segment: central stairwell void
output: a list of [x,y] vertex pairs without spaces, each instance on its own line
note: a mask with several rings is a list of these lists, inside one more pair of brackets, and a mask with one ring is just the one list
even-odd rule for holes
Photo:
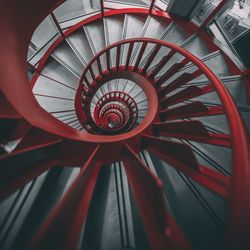
[[[95,2],[67,1],[53,10],[38,27],[31,38],[27,60],[29,67],[28,74],[33,96],[29,98],[31,111],[34,104],[37,111],[29,115],[12,97],[13,89],[1,88],[4,99],[18,115],[12,118],[2,144],[3,152],[0,156],[3,173],[0,186],[1,207],[5,219],[1,218],[0,239],[0,249],[61,250],[111,250],[134,249],[140,250],[193,249],[197,250],[224,249],[248,249],[249,219],[249,148],[248,131],[250,127],[248,98],[244,87],[246,83],[241,71],[226,53],[214,43],[213,37],[187,20],[171,16],[165,12],[150,8],[103,9]],[[23,202],[26,210],[21,207],[16,216],[20,222],[11,218],[17,202]],[[85,15],[71,16],[69,11],[75,8]]]

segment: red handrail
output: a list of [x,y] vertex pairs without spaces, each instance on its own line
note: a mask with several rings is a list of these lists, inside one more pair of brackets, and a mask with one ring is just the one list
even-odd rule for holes
[[[32,0],[25,0],[21,3],[17,1],[6,1],[1,4],[5,7],[0,9],[0,30],[3,35],[0,39],[0,45],[2,64],[6,66],[0,70],[1,79],[0,83],[1,89],[13,107],[28,121],[33,125],[51,133],[74,140],[85,141],[100,142],[108,140],[112,141],[110,138],[83,134],[72,129],[53,118],[43,110],[41,108],[32,95],[31,90],[26,75],[25,57],[29,40],[35,27],[42,19],[55,1],[41,1],[39,6],[37,1],[35,6]],[[156,40],[162,46],[168,45],[173,49],[182,54],[196,64],[206,75],[216,89],[224,106],[229,122],[231,133],[231,140],[233,147],[233,157],[234,165],[231,189],[231,200],[229,226],[229,241],[236,238],[240,239],[242,234],[244,235],[249,232],[250,220],[249,212],[250,210],[250,164],[249,143],[247,134],[238,111],[230,95],[224,86],[207,66],[197,58],[182,48],[172,44]],[[20,55],[15,53],[14,48],[20,48]],[[124,140],[125,136],[121,136],[113,141],[120,140]],[[152,39],[141,39],[140,41],[155,41]],[[134,136],[139,131],[135,130],[130,136]],[[27,17],[23,21],[22,26],[20,21],[23,17]],[[18,77],[13,76],[13,70]],[[17,90],[21,96],[16,96]],[[32,5],[32,12],[30,8]]]
[[[111,102],[117,101],[120,102],[127,107],[130,112],[129,113],[128,121],[127,122],[123,124],[123,126],[115,130],[115,132],[120,131],[126,126],[126,131],[134,126],[138,116],[138,108],[136,103],[132,97],[128,94],[124,92],[120,91],[111,91],[102,96],[99,100],[95,105],[94,110],[92,116],[91,113],[88,117],[96,124],[100,122],[102,115],[100,117],[100,112],[104,106]],[[92,99],[91,99],[84,105],[83,109],[84,109],[86,113],[90,113],[90,102],[91,104]],[[80,122],[84,123],[84,120]]]
[[109,46],[101,51],[89,62],[84,71],[81,78],[80,83],[83,79],[84,74],[86,74],[91,66],[95,61],[99,57],[112,49],[121,47],[125,44],[138,43],[152,43],[156,45],[164,46],[169,48],[175,53],[179,53],[182,55],[199,68],[211,82],[219,96],[229,123],[230,131],[231,131],[230,138],[232,146],[233,156],[233,175],[231,181],[231,186],[230,213],[228,238],[237,236],[240,239],[246,232],[250,232],[250,154],[250,148],[248,135],[244,124],[237,108],[231,96],[226,88],[217,77],[202,61],[192,54],[181,47],[171,43],[164,41],[148,38],[134,38],[120,41]]

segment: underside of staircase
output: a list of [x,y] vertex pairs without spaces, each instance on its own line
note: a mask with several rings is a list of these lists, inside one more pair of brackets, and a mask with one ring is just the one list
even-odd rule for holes
[[0,250],[115,250],[130,249],[143,250],[192,249],[197,250],[250,249],[250,148],[249,144],[250,112],[249,78],[245,73],[248,69],[242,69],[207,30],[159,8],[168,1],[143,1],[139,7],[136,3],[113,5],[107,1],[87,0],[67,0],[19,1],[0,1],[0,219]]

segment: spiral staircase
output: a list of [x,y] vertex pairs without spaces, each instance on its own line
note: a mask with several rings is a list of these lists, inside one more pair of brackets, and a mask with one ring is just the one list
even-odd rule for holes
[[[248,81],[242,70],[218,44],[212,35],[188,21],[159,10],[153,0],[149,8],[104,9],[103,1],[36,1],[36,5],[30,0],[21,1],[13,0],[0,3],[1,58],[0,127],[0,172],[0,249],[103,250],[136,249],[140,250],[191,249],[249,249],[250,217],[250,160],[248,132],[250,128],[249,110]],[[69,18],[63,22],[59,18],[68,14],[70,6],[84,15],[80,18]]]

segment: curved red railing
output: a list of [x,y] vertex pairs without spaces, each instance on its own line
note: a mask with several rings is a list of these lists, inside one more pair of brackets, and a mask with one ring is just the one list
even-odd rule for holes
[[[172,51],[166,56],[168,60],[177,53],[183,55],[185,59],[180,64],[180,68],[191,62],[198,67],[199,71],[196,71],[193,78],[203,74],[210,80],[214,88],[209,91],[216,91],[220,97],[222,105],[228,120],[231,132],[231,136],[230,140],[232,141],[233,147],[236,151],[239,158],[237,159],[244,159],[247,164],[248,155],[243,150],[243,155],[239,156],[241,150],[237,150],[238,145],[245,141],[244,145],[248,144],[246,129],[242,122],[239,112],[227,89],[210,69],[199,59],[184,49],[174,44],[164,41],[148,38],[135,38],[125,40],[112,44],[101,51],[90,61],[84,70],[80,81],[80,85],[78,91],[80,93],[86,84],[91,91],[92,86],[96,87],[101,85],[103,75],[107,81],[107,75],[113,73],[113,71],[127,71],[126,75],[129,80],[129,72],[136,72],[145,76],[151,80],[153,80],[155,85],[158,84],[157,80],[152,77],[153,73],[146,72],[144,68],[139,69],[138,65],[143,55],[139,55],[136,63],[132,66],[129,65],[129,61],[131,57],[132,50],[127,56],[125,65],[120,65],[120,50],[121,46],[127,44],[131,47],[136,43],[141,45],[141,49],[147,44],[154,44],[158,52],[161,47],[167,47]],[[98,66],[100,63],[100,57],[105,55],[107,63],[110,59],[110,51],[116,47],[116,62],[118,61],[114,67],[108,67],[102,71],[98,70],[98,74],[94,75],[93,65],[96,61]],[[91,76],[92,82],[88,79],[87,75]],[[176,72],[177,68],[173,70]]]
[[[132,128],[135,124],[137,119],[138,113],[138,109],[136,103],[133,99],[132,97],[125,93],[120,91],[111,91],[100,98],[96,104],[95,103],[95,108],[93,114],[94,119],[95,123],[110,130],[115,128],[115,132],[117,132],[122,129],[124,131],[126,131]],[[119,126],[118,125],[113,128],[109,128],[108,124],[108,120],[105,115],[111,109],[118,110],[122,113],[122,117],[120,117]],[[121,106],[116,105],[115,107],[111,105],[108,106],[106,105],[112,102],[119,102]]]
[[[95,87],[102,82],[103,78],[107,80],[109,74],[111,75],[116,71],[124,71],[127,78],[131,80],[130,75],[131,72],[136,72],[143,75],[150,80],[154,82],[155,86],[159,85],[156,78],[154,80],[153,72],[149,73],[145,69],[139,67],[139,63],[141,58],[137,58],[137,61],[134,66],[130,66],[130,60],[134,44],[140,44],[142,49],[147,44],[154,44],[158,52],[161,46],[167,47],[172,50],[167,56],[169,60],[174,54],[178,53],[184,56],[185,58],[180,66],[182,67],[188,63],[191,62],[197,66],[200,72],[196,71],[194,76],[198,76],[202,72],[210,81],[212,85],[211,91],[216,91],[220,98],[222,105],[222,110],[220,110],[218,114],[224,113],[227,116],[230,129],[230,135],[227,139],[233,153],[233,176],[230,182],[236,187],[230,187],[231,219],[232,220],[231,224],[238,225],[238,229],[234,226],[230,226],[231,235],[236,235],[239,231],[241,236],[243,233],[240,228],[245,223],[244,221],[248,216],[250,210],[246,209],[242,210],[242,207],[238,206],[239,202],[250,205],[250,200],[248,195],[245,195],[245,190],[250,190],[249,175],[250,158],[248,137],[247,133],[235,104],[228,91],[212,71],[201,61],[196,57],[184,49],[174,44],[169,43],[165,41],[161,41],[147,38],[135,38],[121,41],[111,45],[101,51],[89,62],[84,71],[81,78],[82,85],[79,86],[79,92],[84,84],[90,91],[93,85]],[[121,46],[124,46],[126,43],[129,47],[125,65],[120,65],[120,58]],[[98,74],[94,75],[93,64],[100,65],[101,63],[101,57],[106,58],[107,68],[100,71],[101,67],[98,67]],[[116,65],[113,67],[110,66],[110,59],[109,57],[112,49],[116,49]],[[238,216],[244,214],[241,218]]]
[[128,131],[136,125],[138,114],[138,110],[137,105],[133,98],[128,94],[124,92],[120,91],[111,91],[101,96],[99,100],[94,105],[93,111],[91,111],[91,104],[93,100],[93,95],[91,99],[87,92],[82,94],[82,110],[85,114],[83,116],[79,116],[80,121],[86,130],[91,133],[105,134],[109,134],[116,133],[114,134],[124,133]]
[[[81,82],[85,83],[90,90],[92,85],[96,86],[101,81],[103,76],[106,79],[105,75],[112,74],[113,71],[126,71],[128,80],[129,78],[129,73],[134,71],[144,75],[145,76],[150,79],[156,81],[151,74],[138,67],[138,61],[135,66],[130,66],[129,63],[131,57],[132,49],[135,43],[140,44],[142,48],[149,43],[159,46],[165,46],[171,49],[171,51],[168,55],[172,56],[176,53],[183,55],[185,59],[184,66],[189,62],[194,63],[198,68],[211,82],[214,89],[219,95],[223,108],[220,112],[224,112],[228,119],[231,134],[229,136],[228,140],[233,152],[233,176],[230,182],[236,187],[230,187],[230,194],[232,198],[230,199],[231,207],[230,211],[232,223],[230,227],[231,233],[230,235],[243,234],[241,227],[245,222],[245,219],[249,216],[249,212],[248,208],[243,211],[242,207],[238,206],[239,203],[247,205],[246,207],[250,206],[250,199],[245,190],[250,190],[250,182],[248,181],[250,174],[250,163],[249,144],[248,137],[245,126],[244,126],[238,110],[227,89],[210,69],[201,61],[196,57],[184,49],[174,44],[169,43],[165,41],[161,41],[147,38],[135,38],[121,41],[111,45],[101,51],[89,62],[84,71],[81,78]],[[102,57],[106,58],[107,64],[107,68],[100,72],[100,66],[98,73],[93,79],[93,66],[95,63],[100,65],[100,58]],[[130,54],[128,53],[125,65],[120,65],[120,56],[121,46],[123,46],[127,44],[129,48]],[[112,49],[116,49],[116,66],[112,67],[110,65],[110,58],[109,58]],[[87,76],[87,75],[92,77],[92,83]],[[239,216],[244,214],[244,216]]]
[[[17,114],[33,126],[56,136],[55,141],[66,139],[70,140],[73,144],[77,141],[89,142],[98,144],[88,156],[80,175],[67,193],[65,198],[58,205],[49,218],[49,222],[57,221],[56,228],[60,228],[60,222],[55,219],[58,215],[57,211],[67,208],[70,203],[74,207],[63,211],[70,211],[74,214],[80,214],[75,205],[77,198],[81,198],[82,205],[88,203],[90,198],[89,193],[93,193],[93,185],[97,178],[101,163],[95,161],[102,143],[123,141],[122,152],[126,170],[133,190],[140,198],[139,186],[144,183],[150,193],[150,188],[157,190],[161,185],[158,179],[151,174],[141,163],[131,147],[125,140],[128,136],[120,135],[115,137],[84,134],[65,125],[58,121],[41,108],[33,96],[26,74],[26,54],[31,35],[35,28],[57,1],[36,1],[36,7],[31,0],[19,1],[5,1],[0,11],[0,32],[5,35],[0,36],[1,65],[6,65],[0,69],[1,80],[0,84],[1,90],[11,108],[14,108]],[[95,60],[112,48],[117,48],[121,45],[126,43],[132,46],[135,42],[156,44],[160,46],[167,46],[172,50],[181,54],[189,61],[193,62],[208,78],[219,96],[230,127],[230,136],[228,140],[233,151],[233,175],[230,182],[230,208],[228,242],[238,241],[246,238],[249,232],[250,218],[250,160],[248,136],[237,109],[227,90],[210,69],[197,58],[185,50],[173,44],[152,39],[141,38],[127,40],[113,44],[99,53],[95,57],[88,65],[83,75],[87,72]],[[100,81],[105,79],[105,74],[114,71],[123,71],[128,78],[133,75],[134,69],[136,74],[143,74],[141,81],[148,78],[147,84],[151,82],[158,83],[152,74],[142,69],[131,68],[129,62],[124,65],[119,65],[114,69],[110,68],[107,72],[102,72],[92,81]],[[149,197],[149,200],[141,199],[141,206],[148,207],[150,212],[154,212],[154,199],[160,199],[159,213],[162,218],[166,218],[171,226],[175,228],[174,223],[169,216],[163,209],[162,201],[160,197]],[[157,112],[153,105],[158,104],[156,96],[150,96],[149,111],[153,113]],[[85,197],[72,198],[71,194],[76,192],[79,187],[83,187],[85,191]],[[146,128],[138,128],[131,131],[129,137],[135,137]],[[76,236],[71,234],[67,236],[68,242],[67,246],[70,247]],[[151,87],[143,85],[143,89],[149,94],[156,86]],[[76,216],[72,221],[74,228],[80,228]],[[154,235],[162,244],[170,246],[169,242]],[[154,225],[157,233],[157,227],[165,227],[157,219]],[[132,160],[139,170],[133,170],[128,160]],[[55,164],[51,162],[42,166],[45,170],[49,168]],[[151,124],[155,117],[155,115],[146,121]],[[84,214],[79,218],[83,219],[88,208],[84,207]],[[47,226],[44,226],[38,235],[42,235]],[[150,238],[150,243],[155,242],[155,237]],[[62,219],[66,214],[60,213]],[[16,54],[16,49],[21,52]],[[93,182],[89,181],[91,176]],[[151,141],[147,137],[147,142]],[[134,181],[138,178],[138,182]]]

